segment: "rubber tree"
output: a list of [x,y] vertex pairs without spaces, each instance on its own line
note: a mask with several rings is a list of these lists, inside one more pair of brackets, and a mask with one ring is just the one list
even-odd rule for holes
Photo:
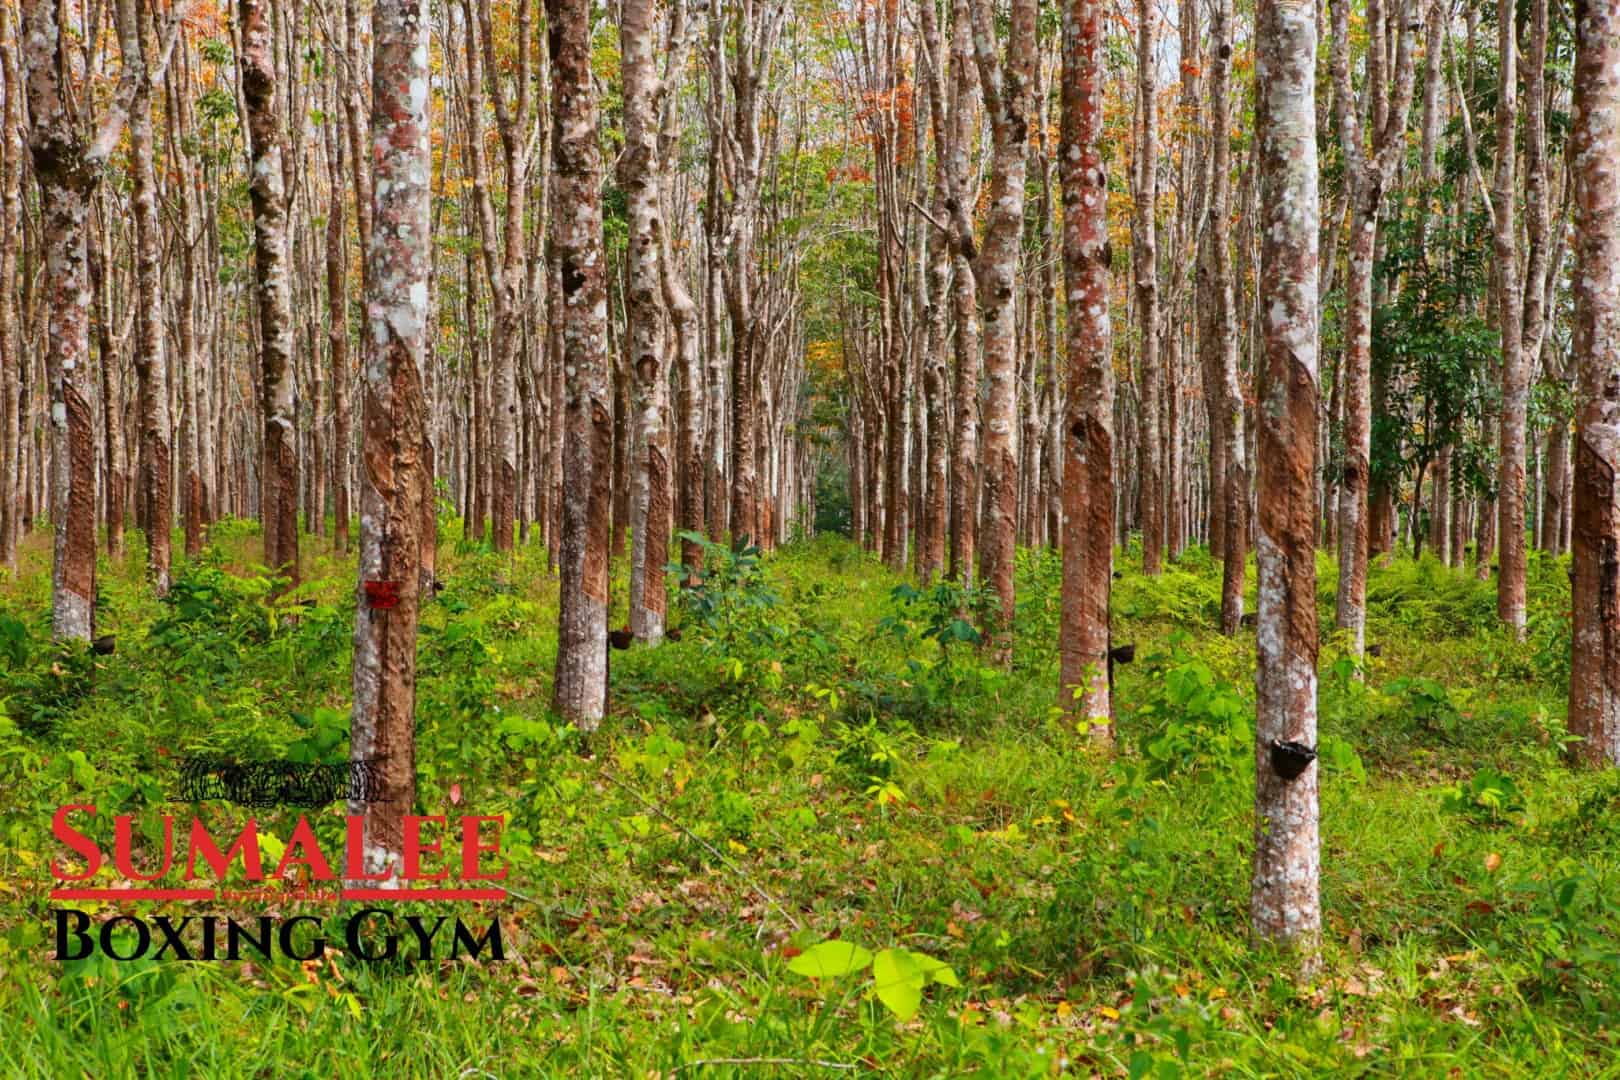
[[1572,537],[1572,656],[1569,705],[1569,731],[1583,738],[1581,752],[1589,762],[1620,765],[1620,491],[1615,484],[1620,473],[1620,0],[1583,0],[1575,12],[1576,57],[1573,78],[1574,122],[1569,152],[1572,169],[1575,236],[1573,355],[1577,366],[1577,436]]
[[1075,723],[1084,723],[1091,739],[1106,744],[1112,741],[1112,701],[1108,675],[1109,615],[1114,528],[1113,435],[1114,387],[1109,309],[1111,288],[1110,248],[1107,227],[1107,176],[1102,154],[1105,10],[1100,0],[1069,0],[1064,9],[1059,168],[1063,202],[1063,254],[1066,297],[1067,408],[1063,427],[1062,542],[1063,572],[1060,631],[1060,705]]
[[1261,248],[1258,309],[1264,390],[1257,409],[1257,679],[1255,824],[1250,919],[1257,936],[1299,951],[1302,969],[1312,969],[1320,934],[1318,776],[1312,756],[1316,742],[1318,629],[1316,602],[1315,542],[1318,514],[1316,481],[1319,395],[1317,310],[1319,206],[1315,116],[1316,11],[1308,0],[1260,0],[1256,16],[1257,137]]

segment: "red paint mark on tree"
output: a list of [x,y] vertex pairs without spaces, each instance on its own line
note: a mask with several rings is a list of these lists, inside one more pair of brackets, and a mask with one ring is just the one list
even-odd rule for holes
[[368,607],[374,610],[388,610],[396,607],[400,599],[400,582],[392,580],[366,580],[363,585]]

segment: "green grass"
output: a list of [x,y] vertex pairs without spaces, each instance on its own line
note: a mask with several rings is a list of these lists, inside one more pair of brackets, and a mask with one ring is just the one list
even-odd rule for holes
[[[1358,678],[1330,633],[1322,650],[1322,881],[1326,931],[1323,974],[1303,986],[1246,934],[1252,795],[1253,636],[1218,636],[1219,567],[1197,549],[1158,580],[1142,579],[1134,551],[1120,556],[1114,641],[1137,643],[1137,664],[1117,669],[1120,754],[1098,759],[1056,707],[1058,560],[1021,553],[1014,665],[1001,671],[949,633],[958,596],[897,598],[898,579],[850,545],[831,538],[783,549],[701,612],[676,609],[682,642],[612,654],[612,714],[588,750],[548,713],[557,587],[534,548],[506,566],[447,527],[440,568],[449,585],[423,618],[418,755],[422,812],[505,813],[513,900],[463,915],[502,918],[507,961],[371,966],[337,954],[318,964],[55,963],[48,956],[49,817],[64,802],[95,802],[104,813],[190,814],[164,801],[173,757],[206,751],[271,758],[320,747],[319,731],[346,722],[353,563],[310,555],[300,618],[268,596],[253,527],[229,522],[165,606],[140,585],[141,551],[102,571],[102,631],[119,635],[113,657],[59,654],[48,645],[48,537],[31,537],[18,580],[0,583],[0,637],[0,696],[0,811],[0,1075],[42,1077],[675,1075],[1051,1075],[1620,1075],[1620,780],[1567,767],[1562,756],[1568,589],[1564,563],[1532,564],[1532,638],[1521,646],[1494,628],[1494,587],[1426,560],[1372,569],[1368,637],[1383,651]],[[933,985],[916,1015],[901,1022],[869,993],[869,975],[815,981],[788,969],[798,951],[835,936],[875,949],[904,948],[947,963],[961,986]],[[1324,626],[1331,627],[1333,564],[1319,562]],[[264,830],[286,836],[292,811],[258,812]],[[210,804],[205,817],[240,823],[241,809]],[[335,844],[336,809],[318,827]]]

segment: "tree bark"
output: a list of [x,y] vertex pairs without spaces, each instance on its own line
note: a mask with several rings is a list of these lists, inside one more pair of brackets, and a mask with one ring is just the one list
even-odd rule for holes
[[1565,495],[1570,465],[1570,435],[1567,417],[1555,416],[1547,432],[1545,453],[1546,461],[1545,498],[1540,522],[1539,537],[1541,549],[1554,557],[1562,553],[1562,525],[1568,506]]
[[264,423],[261,454],[265,559],[272,572],[294,588],[299,582],[297,517],[299,488],[297,449],[294,350],[288,254],[288,218],[283,166],[283,136],[276,92],[275,50],[273,44],[273,0],[238,0],[241,45],[240,78],[250,145],[251,175],[249,187],[254,229],[255,292],[258,304],[260,389]]
[[946,305],[950,286],[953,237],[948,224],[953,148],[950,141],[955,129],[946,106],[945,83],[946,56],[933,0],[919,0],[918,4],[934,153],[930,218],[931,230],[927,233],[923,292],[921,373],[926,434],[922,464],[923,488],[918,524],[917,575],[925,585],[945,570],[949,439],[948,424],[949,373],[946,355],[948,321]]
[[[16,291],[8,285],[0,290],[0,565],[16,574],[16,550],[20,529],[24,447],[19,422],[23,384],[22,377],[23,358],[18,344]],[[0,119],[0,282],[10,283],[17,280],[17,252],[20,241],[22,156],[21,109],[22,84],[13,49],[0,46],[0,86],[4,99]],[[0,6],[0,41],[15,41],[19,30],[11,5]]]
[[[1350,76],[1349,0],[1333,0],[1333,37],[1332,62],[1336,86],[1334,97],[1351,205],[1344,320],[1344,460],[1339,492],[1338,522],[1340,559],[1336,609],[1336,624],[1350,633],[1352,653],[1359,657],[1364,650],[1366,581],[1369,556],[1368,505],[1371,439],[1371,360],[1372,288],[1378,221],[1386,191],[1405,146],[1406,125],[1414,88],[1414,20],[1408,17],[1412,0],[1368,0],[1367,17],[1373,36],[1366,56],[1371,148],[1368,152]],[[1398,34],[1394,72],[1387,75],[1386,31]],[[1399,6],[1387,26],[1385,3]]]
[[606,336],[606,287],[600,190],[602,165],[597,133],[597,104],[591,69],[589,0],[547,0],[548,44],[552,70],[554,174],[557,198],[550,225],[561,266],[561,303],[552,310],[561,323],[565,400],[559,640],[554,687],[556,711],[587,735],[597,728],[605,712],[607,680],[608,555],[613,413]]
[[138,0],[118,0],[118,19],[122,61],[135,86],[129,122],[132,183],[131,199],[135,230],[136,294],[136,341],[134,363],[138,381],[141,451],[141,495],[146,506],[147,574],[157,595],[167,595],[170,579],[173,514],[171,478],[171,421],[168,392],[168,359],[163,321],[162,240],[156,204],[156,179],[153,166],[152,81],[148,68]]
[[[1523,304],[1519,271],[1518,235],[1515,218],[1518,105],[1518,57],[1515,4],[1498,4],[1498,57],[1500,66],[1496,118],[1496,160],[1492,194],[1497,319],[1501,342],[1501,396],[1496,503],[1498,539],[1498,617],[1522,637],[1525,626],[1525,473],[1529,370],[1522,342]],[[1486,565],[1488,544],[1480,544],[1481,565]]]
[[108,557],[120,561],[125,556],[125,518],[128,489],[125,467],[128,456],[125,436],[123,379],[117,354],[119,334],[115,331],[110,274],[101,253],[108,249],[105,199],[96,199],[92,216],[97,243],[87,244],[88,268],[93,292],[95,340],[101,374],[101,408],[104,444],[102,493]]
[[172,74],[166,84],[169,151],[177,161],[178,177],[175,185],[181,226],[180,249],[180,284],[176,316],[181,418],[179,475],[182,486],[185,554],[189,561],[201,555],[204,543],[205,511],[204,481],[200,468],[200,435],[207,423],[198,419],[203,399],[198,387],[202,374],[197,342],[198,318],[197,288],[198,274],[197,248],[204,238],[198,229],[194,186],[197,182],[196,164],[180,132],[192,129],[184,78]]
[[1220,546],[1223,563],[1221,622],[1223,634],[1234,636],[1242,624],[1247,545],[1248,473],[1243,425],[1244,405],[1238,370],[1238,325],[1230,238],[1231,90],[1233,23],[1232,0],[1216,0],[1211,35],[1212,175],[1210,201],[1210,241],[1215,312],[1213,317],[1215,384],[1217,397],[1209,402],[1211,447],[1221,466],[1219,473],[1212,472],[1212,499],[1219,504]]
[[1137,0],[1137,110],[1133,186],[1133,252],[1132,263],[1138,320],[1141,329],[1138,467],[1138,517],[1141,525],[1144,574],[1161,574],[1165,537],[1164,497],[1162,465],[1162,419],[1164,387],[1159,352],[1160,315],[1158,287],[1156,221],[1158,148],[1156,91],[1157,11],[1148,0]]
[[1569,730],[1583,739],[1578,753],[1591,764],[1620,765],[1620,492],[1615,485],[1620,468],[1620,0],[1584,0],[1575,11],[1574,124],[1568,151],[1572,165],[1575,240],[1573,354],[1578,374],[1577,403],[1579,422],[1575,467],[1572,548],[1572,653],[1569,706]]
[[989,383],[983,473],[986,517],[981,538],[980,575],[999,600],[999,611],[990,636],[994,655],[1003,663],[1010,661],[1012,651],[1017,500],[1017,467],[1013,443],[1016,420],[1017,337],[1016,328],[1016,291],[1024,212],[1026,160],[1032,116],[1037,4],[1032,0],[1013,0],[1004,62],[995,56],[995,30],[989,0],[974,0],[973,37],[983,97],[991,121],[992,155],[989,204],[978,281],[983,318],[984,364]]
[[1114,527],[1113,442],[1114,391],[1109,310],[1111,287],[1111,254],[1107,226],[1108,183],[1101,149],[1105,74],[1102,64],[1105,19],[1100,0],[1070,0],[1064,11],[1060,172],[1064,205],[1063,251],[1066,293],[1067,404],[1064,441],[1062,542],[1063,564],[1060,634],[1060,707],[1098,743],[1112,743],[1113,719],[1109,670],[1110,624],[1109,615]]
[[363,865],[367,874],[389,873],[404,859],[404,817],[415,810],[415,719],[417,625],[419,612],[422,509],[431,487],[431,463],[423,460],[427,414],[424,386],[430,318],[428,284],[431,271],[429,107],[429,14],[426,0],[378,0],[374,8],[372,126],[375,175],[372,245],[368,248],[359,572],[353,666],[352,761],[369,765],[376,788],[350,804],[349,813],[364,817]]
[[658,143],[658,119],[664,88],[654,66],[653,0],[624,0],[621,7],[620,32],[624,114],[625,147],[619,163],[619,178],[627,200],[629,225],[625,300],[629,362],[633,381],[632,544],[629,590],[629,625],[637,640],[657,644],[663,639],[667,606],[664,578],[670,525],[669,435],[664,421],[667,403],[664,288],[661,262],[666,241],[660,199],[662,163]]
[[344,137],[334,130],[328,139],[329,193],[326,245],[327,329],[333,412],[332,483],[334,513],[333,550],[339,555],[346,554],[349,544],[349,520],[352,512],[349,476],[351,429],[348,292],[347,285],[348,248],[345,215],[345,188]]
[[969,187],[969,149],[975,134],[977,87],[972,56],[971,0],[952,0],[953,24],[950,53],[952,138],[948,169],[950,185],[947,204],[954,226],[952,308],[955,326],[954,433],[950,473],[950,577],[968,588],[976,583],[979,493],[979,387],[982,371],[975,237],[969,215],[973,199]]
[[1290,780],[1272,763],[1285,743],[1315,749],[1318,630],[1315,592],[1316,458],[1319,391],[1317,326],[1319,198],[1314,116],[1316,35],[1314,6],[1301,0],[1260,0],[1256,30],[1261,251],[1259,305],[1263,320],[1264,396],[1258,410],[1258,565],[1256,788],[1251,920],[1256,935],[1299,951],[1302,970],[1315,970],[1321,923],[1318,883],[1319,841],[1317,767],[1311,762]]
[[46,370],[50,399],[51,459],[50,504],[54,535],[52,586],[52,630],[54,638],[88,640],[93,636],[95,609],[95,473],[88,334],[90,288],[86,242],[87,209],[99,168],[75,122],[71,101],[85,102],[85,64],[79,44],[85,30],[80,0],[27,0],[23,7],[22,54],[29,108],[29,142],[40,199],[41,231],[45,260],[43,285],[46,308]]

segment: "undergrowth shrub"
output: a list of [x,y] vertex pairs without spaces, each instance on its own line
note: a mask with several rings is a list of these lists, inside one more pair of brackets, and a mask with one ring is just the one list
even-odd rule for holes
[[1416,561],[1401,559],[1369,576],[1366,599],[1368,618],[1382,620],[1428,639],[1472,636],[1478,630],[1495,628],[1497,624],[1495,583],[1477,581],[1471,574],[1459,572],[1428,555]]

